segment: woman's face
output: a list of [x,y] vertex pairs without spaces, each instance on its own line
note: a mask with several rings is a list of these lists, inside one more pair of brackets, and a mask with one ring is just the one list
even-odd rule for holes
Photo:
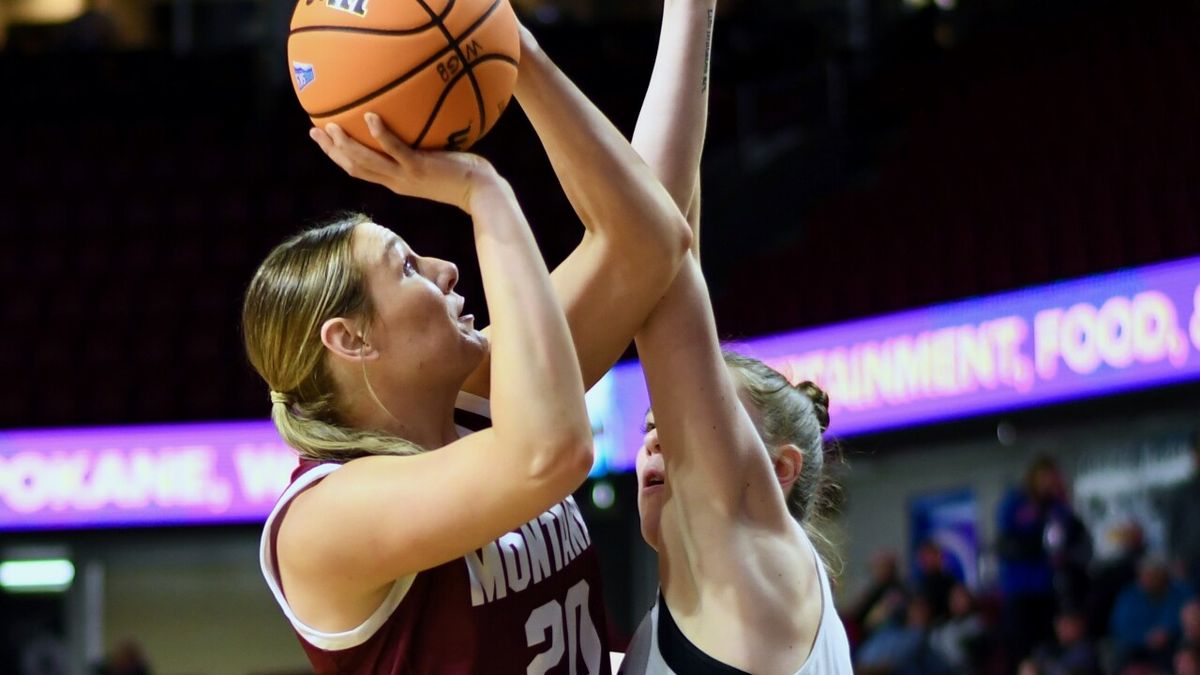
[[380,356],[370,367],[372,384],[383,387],[421,385],[423,380],[434,382],[453,376],[465,378],[478,364],[487,350],[487,339],[475,328],[473,315],[463,314],[464,298],[453,291],[458,279],[458,268],[450,262],[416,255],[394,232],[373,223],[358,225],[354,234],[354,254],[362,269],[375,313],[365,339]]
[[661,520],[663,505],[666,499],[666,467],[660,450],[653,412],[648,410],[645,419],[645,433],[642,446],[637,452],[635,466],[638,482],[638,504],[643,538],[654,550],[659,550]]

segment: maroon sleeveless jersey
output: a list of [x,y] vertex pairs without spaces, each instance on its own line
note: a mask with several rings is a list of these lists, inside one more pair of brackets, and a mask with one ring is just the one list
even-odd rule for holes
[[[317,673],[406,674],[530,673],[597,675],[610,673],[598,559],[580,512],[570,496],[535,519],[466,556],[397,581],[379,609],[359,627],[342,633],[325,633],[304,625],[292,612],[281,589],[274,542],[287,505],[298,494],[338,468],[337,464],[302,461],[264,527],[261,554],[263,573]],[[487,423],[485,400],[465,394],[460,395],[456,419],[465,432]]]

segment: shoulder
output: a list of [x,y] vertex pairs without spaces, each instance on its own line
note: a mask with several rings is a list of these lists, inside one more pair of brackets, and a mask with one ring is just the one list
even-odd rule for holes
[[268,518],[268,526],[273,524],[277,525],[287,515],[291,513],[293,504],[307,494],[311,493],[314,488],[324,482],[324,479],[343,467],[343,463],[329,462],[321,462],[302,459],[299,465],[293,474],[291,483],[277,500],[276,504]]

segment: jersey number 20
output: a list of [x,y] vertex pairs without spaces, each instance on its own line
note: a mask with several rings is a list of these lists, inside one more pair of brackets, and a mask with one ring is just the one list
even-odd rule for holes
[[[534,610],[525,624],[525,630],[528,646],[535,647],[545,643],[549,633],[549,648],[536,656],[527,668],[527,675],[542,675],[561,663],[565,651],[568,658],[569,675],[599,675],[602,654],[600,640],[588,610],[589,585],[582,579],[568,590],[564,605],[557,600],[552,600]],[[586,669],[585,673],[577,673],[577,665],[581,652]],[[564,647],[564,625],[566,634]]]

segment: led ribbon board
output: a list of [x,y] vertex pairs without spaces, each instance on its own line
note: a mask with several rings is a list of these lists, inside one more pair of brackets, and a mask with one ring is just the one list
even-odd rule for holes
[[0,432],[0,530],[19,530],[249,522],[262,522],[289,481],[297,456],[282,443],[271,422],[254,422]]
[[[1200,379],[1200,257],[798,332],[790,332],[729,345],[732,349],[762,359],[795,382],[811,379],[828,392],[831,400],[831,434],[845,437]],[[648,403],[639,366],[622,363],[589,396],[593,413],[604,466],[598,470],[631,470],[642,436],[640,424]]]
[[[770,336],[729,346],[767,361],[795,382],[811,378],[831,395],[832,433],[841,437],[1200,379],[1200,257],[1187,260],[809,330]],[[79,429],[0,431],[0,531],[219,523],[262,522],[287,483],[297,460],[268,421]],[[642,439],[642,421],[649,402],[639,365],[621,363],[587,394],[598,456],[591,475],[631,470]]]

